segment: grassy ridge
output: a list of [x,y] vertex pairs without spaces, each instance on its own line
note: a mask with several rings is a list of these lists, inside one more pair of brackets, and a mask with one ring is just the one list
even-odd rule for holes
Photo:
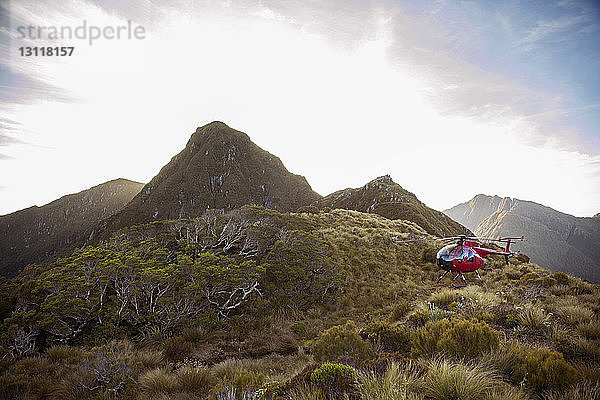
[[195,220],[166,221],[127,229],[92,248],[82,249],[52,265],[31,267],[14,280],[3,282],[2,328],[1,398],[136,398],[227,399],[258,398],[457,399],[549,399],[592,398],[598,391],[600,352],[599,287],[561,273],[551,274],[521,257],[505,268],[501,259],[491,260],[492,269],[465,289],[422,285],[421,278],[432,280],[440,274],[431,257],[437,249],[424,243],[397,245],[394,239],[428,234],[416,224],[348,210],[314,213],[281,213],[256,207],[248,207],[225,214],[207,214]]

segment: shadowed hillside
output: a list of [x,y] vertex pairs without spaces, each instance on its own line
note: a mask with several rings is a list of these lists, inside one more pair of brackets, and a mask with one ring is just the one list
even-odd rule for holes
[[132,199],[142,188],[143,184],[123,179],[117,179],[96,186],[75,194],[70,194],[41,207],[35,206],[6,215],[0,217],[0,275],[12,276],[29,263],[39,262],[53,254],[62,247],[71,243],[97,222],[112,215]]
[[495,196],[478,195],[467,203],[463,203],[445,211],[450,217],[464,224],[481,237],[494,237],[514,235],[525,235],[526,242],[516,244],[515,249],[525,251],[533,261],[553,271],[564,271],[600,283],[600,218],[584,218],[571,216],[533,202]]
[[253,143],[246,134],[231,128],[221,122],[212,122],[196,130],[183,150],[175,156],[161,170],[123,210],[106,221],[104,227],[110,232],[117,229],[135,224],[158,220],[201,216],[207,209],[229,210],[245,205],[257,205],[282,211],[292,211],[303,205],[308,205],[320,197],[310,186],[304,177],[289,173],[279,158],[263,150]]
[[373,180],[360,188],[340,190],[320,199],[315,203],[318,208],[347,209],[377,214],[392,220],[399,219],[411,221],[419,225],[429,233],[440,237],[460,235],[466,233],[471,234],[463,226],[449,218],[444,214],[428,207],[424,204],[412,193],[407,191],[393,181],[388,174]]

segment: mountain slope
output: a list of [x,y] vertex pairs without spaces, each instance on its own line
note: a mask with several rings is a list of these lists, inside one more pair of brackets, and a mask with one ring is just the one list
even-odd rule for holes
[[319,200],[314,204],[321,209],[327,207],[334,209],[348,209],[363,212],[374,213],[393,220],[400,219],[414,222],[431,234],[439,236],[451,236],[468,233],[465,227],[452,220],[442,213],[426,206],[412,193],[407,191],[393,181],[389,174],[375,179],[360,188],[339,190]]
[[0,275],[12,276],[27,264],[41,261],[55,252],[59,249],[75,240],[88,229],[97,222],[112,215],[132,199],[142,188],[143,184],[123,179],[117,179],[93,187],[78,193],[65,196],[41,207],[35,206],[6,215],[0,217]]
[[561,270],[596,282],[600,282],[600,218],[581,218],[562,213],[545,206],[533,202],[495,196],[477,195],[467,203],[463,203],[445,211],[447,215],[471,229],[478,235],[487,236],[526,235],[526,242],[517,245],[519,249],[528,254],[534,262],[552,270]]
[[185,148],[166,165],[160,171],[124,209],[105,222],[104,229],[110,231],[135,224],[158,220],[197,217],[209,209],[229,210],[245,205],[257,205],[282,211],[292,211],[303,205],[308,205],[320,197],[310,186],[304,177],[290,173],[285,167],[279,158],[263,150],[251,141],[246,134],[231,128],[221,122],[212,122],[196,130],[189,140]]

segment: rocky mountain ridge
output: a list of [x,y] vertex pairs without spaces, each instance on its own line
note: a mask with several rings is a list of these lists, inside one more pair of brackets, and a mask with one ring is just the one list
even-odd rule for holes
[[0,275],[11,276],[15,274],[27,264],[39,262],[53,254],[59,249],[78,239],[83,233],[97,222],[110,216],[120,209],[134,197],[142,188],[144,184],[124,179],[115,179],[74,194],[69,194],[41,207],[35,206],[8,214],[0,217]]
[[363,212],[376,214],[392,220],[400,219],[414,222],[431,234],[442,237],[471,233],[464,227],[439,211],[431,209],[424,204],[412,193],[406,190],[392,180],[388,174],[377,178],[359,188],[349,188],[335,192],[316,201],[315,204],[318,208],[347,209]]

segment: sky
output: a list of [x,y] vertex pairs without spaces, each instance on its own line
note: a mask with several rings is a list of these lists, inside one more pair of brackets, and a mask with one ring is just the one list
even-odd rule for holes
[[[592,216],[600,211],[600,14],[598,2],[580,0],[528,1],[269,0],[203,1],[113,0],[0,0],[0,215],[47,202],[118,177],[147,182],[183,147],[196,128],[217,119],[248,134],[260,147],[280,157],[290,172],[304,175],[315,191],[323,195],[348,187],[358,187],[385,173],[431,207],[442,211],[481,193],[530,200],[576,216]],[[74,47],[72,56],[24,56],[20,47]]]

